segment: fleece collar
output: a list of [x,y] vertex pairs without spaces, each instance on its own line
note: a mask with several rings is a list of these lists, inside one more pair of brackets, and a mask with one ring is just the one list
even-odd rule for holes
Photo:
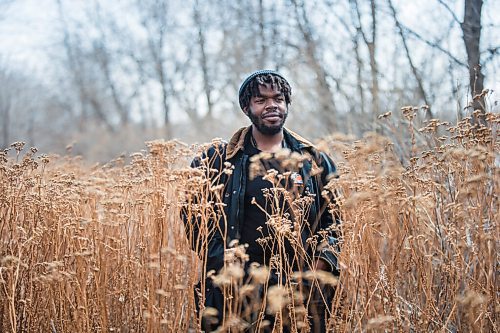
[[[248,126],[239,129],[232,137],[229,142],[227,146],[226,153],[226,158],[229,159],[235,156],[239,150],[243,150],[246,134],[251,130],[252,126]],[[284,139],[288,141],[286,142],[292,146],[292,150],[300,150],[306,148],[314,148],[314,145],[309,141],[299,135],[288,129],[284,128]]]

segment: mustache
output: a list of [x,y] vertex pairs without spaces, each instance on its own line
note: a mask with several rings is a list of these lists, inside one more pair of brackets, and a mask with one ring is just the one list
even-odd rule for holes
[[265,113],[262,114],[261,118],[273,117],[277,117],[284,118],[287,114],[288,113],[287,111],[283,112],[281,112],[277,110],[272,110],[274,111],[269,111]]

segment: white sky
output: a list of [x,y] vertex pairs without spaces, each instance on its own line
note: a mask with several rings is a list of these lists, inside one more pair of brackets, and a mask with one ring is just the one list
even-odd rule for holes
[[0,7],[3,12],[0,17],[0,41],[1,53],[4,57],[3,62],[7,62],[10,65],[20,65],[27,66],[34,69],[47,61],[46,49],[51,47],[52,40],[51,35],[56,17],[56,8],[54,0],[18,0],[7,6]]

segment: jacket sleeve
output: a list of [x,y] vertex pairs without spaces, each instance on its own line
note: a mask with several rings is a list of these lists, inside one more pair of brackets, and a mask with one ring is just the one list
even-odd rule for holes
[[196,157],[191,163],[191,168],[196,169],[185,190],[186,194],[185,202],[182,204],[180,212],[184,225],[185,233],[193,251],[195,251],[202,260],[206,260],[206,271],[213,270],[217,271],[223,266],[224,254],[224,242],[218,224],[218,219],[220,215],[217,209],[218,206],[213,204],[218,201],[211,190],[220,182],[220,178],[215,176],[221,172],[215,172],[221,165],[220,150],[213,146],[200,156]]
[[337,191],[328,186],[326,186],[332,178],[338,178],[337,170],[334,163],[329,156],[322,152],[319,155],[319,163],[322,168],[322,173],[318,176],[320,201],[319,224],[316,233],[321,235],[321,238],[324,240],[316,250],[316,256],[329,264],[331,271],[334,275],[339,275],[339,268],[337,256],[340,251],[338,242],[340,234],[341,217],[337,202],[338,195]]

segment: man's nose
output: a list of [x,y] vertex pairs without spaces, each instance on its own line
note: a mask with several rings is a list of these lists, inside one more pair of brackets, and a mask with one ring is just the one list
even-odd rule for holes
[[274,98],[270,98],[266,100],[266,108],[273,108],[273,109],[278,107],[278,105]]

